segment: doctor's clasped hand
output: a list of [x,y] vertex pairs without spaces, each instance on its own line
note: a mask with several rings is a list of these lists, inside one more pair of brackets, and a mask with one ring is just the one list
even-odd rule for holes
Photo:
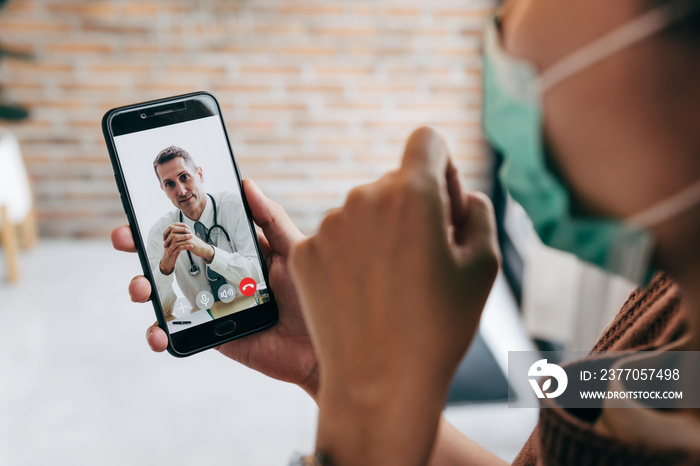
[[321,369],[317,449],[338,464],[424,464],[429,458],[453,373],[475,334],[480,316],[499,267],[499,255],[491,204],[483,194],[463,192],[441,136],[428,127],[416,130],[408,140],[401,168],[376,182],[352,190],[344,207],[326,216],[318,234],[300,243],[291,254],[292,269]]
[[165,275],[169,275],[173,272],[180,252],[185,251],[189,251],[196,256],[204,259],[205,263],[210,264],[214,258],[215,250],[213,246],[203,241],[193,233],[187,224],[178,222],[170,225],[163,234],[164,248],[164,252],[163,257],[160,262],[160,270]]

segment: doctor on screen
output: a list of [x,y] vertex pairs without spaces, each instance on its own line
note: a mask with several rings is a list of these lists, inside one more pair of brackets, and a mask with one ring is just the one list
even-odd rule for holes
[[189,153],[180,147],[170,146],[161,151],[155,159],[153,165],[161,188],[175,207],[156,222],[149,232],[147,248],[149,260],[164,311],[169,316],[172,312],[173,305],[177,298],[173,286],[174,278],[185,296],[193,306],[199,292],[210,291],[215,301],[219,301],[219,289],[227,284],[237,287],[243,278],[252,278],[257,284],[263,280],[256,249],[253,242],[242,202],[239,196],[231,192],[208,194],[203,187],[204,176],[202,168],[197,165]]

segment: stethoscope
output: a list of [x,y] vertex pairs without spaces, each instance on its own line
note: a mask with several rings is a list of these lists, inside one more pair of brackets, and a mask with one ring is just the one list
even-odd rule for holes
[[[211,234],[214,229],[219,228],[231,246],[233,252],[235,252],[235,247],[231,241],[229,234],[224,227],[218,224],[217,215],[217,206],[212,194],[207,194],[210,199],[211,199],[214,213],[214,223],[208,230],[204,239],[207,243],[211,244]],[[200,272],[200,267],[194,263],[191,252],[188,250],[187,252],[191,266],[188,272],[193,276],[197,276]],[[184,223],[183,213],[180,210],[179,215],[179,219],[181,223]],[[216,281],[217,277],[211,278],[207,270],[207,278],[211,281]]]

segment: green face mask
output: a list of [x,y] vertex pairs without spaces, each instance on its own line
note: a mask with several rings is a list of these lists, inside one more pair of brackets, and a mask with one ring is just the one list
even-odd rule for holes
[[496,18],[489,22],[485,37],[484,70],[483,128],[487,139],[496,150],[503,154],[504,162],[498,176],[512,197],[524,208],[543,243],[554,248],[572,253],[581,259],[640,284],[646,283],[651,276],[650,264],[654,243],[649,227],[663,222],[700,202],[700,181],[677,195],[623,221],[580,218],[572,216],[570,195],[564,183],[547,167],[543,137],[542,96],[549,89],[582,70],[664,29],[673,23],[700,9],[699,0],[678,0],[668,5],[644,14],[562,60],[540,75],[533,64],[511,56],[502,48]]

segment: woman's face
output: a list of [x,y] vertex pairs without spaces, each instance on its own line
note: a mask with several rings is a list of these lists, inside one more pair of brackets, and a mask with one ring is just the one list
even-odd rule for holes
[[[688,73],[679,78],[680,68],[688,61],[678,56],[677,49],[657,34],[596,64],[550,89],[544,96],[544,130],[549,149],[550,164],[568,184],[577,214],[625,218],[675,193],[700,178],[700,163],[689,145],[698,144],[681,131],[690,133],[684,119],[687,109],[679,107],[691,97],[681,94],[680,88],[690,88]],[[541,72],[559,60],[636,17],[646,10],[641,0],[510,0],[504,5],[502,17],[502,37],[504,48],[513,55],[531,61]]]

